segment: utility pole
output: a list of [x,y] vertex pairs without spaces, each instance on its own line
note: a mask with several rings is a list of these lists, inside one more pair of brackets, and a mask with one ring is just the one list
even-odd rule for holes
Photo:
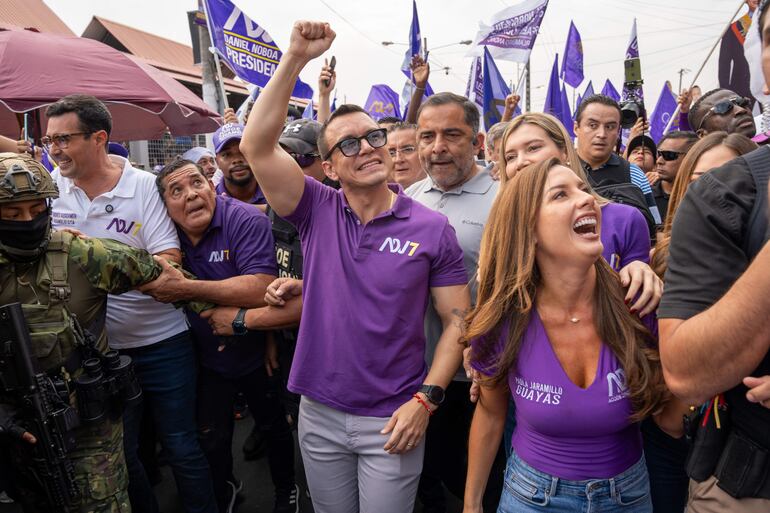
[[216,70],[216,64],[213,53],[209,49],[211,46],[211,40],[207,25],[198,25],[199,33],[199,41],[201,53],[202,92],[203,100],[207,105],[220,114],[224,114],[224,103],[221,92],[222,90],[218,83],[218,76]]

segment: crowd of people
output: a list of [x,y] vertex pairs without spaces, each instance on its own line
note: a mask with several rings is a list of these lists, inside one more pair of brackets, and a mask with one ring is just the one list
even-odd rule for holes
[[[14,387],[13,350],[5,306],[0,314],[4,351],[0,358],[0,486],[27,511],[156,512],[156,442],[171,468],[184,512],[233,512],[244,486],[233,465],[234,409],[244,400],[255,419],[246,452],[267,454],[277,513],[301,510],[294,449],[297,444],[314,512],[330,513],[447,512],[447,493],[462,501],[464,513],[488,511],[752,512],[770,512],[770,378],[768,200],[770,151],[757,136],[749,100],[725,89],[680,94],[680,128],[654,141],[641,117],[620,152],[621,108],[601,93],[583,98],[576,111],[572,137],[558,119],[530,111],[514,117],[518,96],[507,97],[502,121],[482,132],[477,104],[449,91],[422,97],[431,69],[419,56],[411,61],[415,86],[406,119],[375,119],[351,103],[329,110],[337,72],[326,63],[321,72],[318,120],[286,119],[293,86],[303,67],[329,50],[336,35],[327,23],[301,21],[294,24],[290,46],[242,124],[231,109],[213,137],[213,149],[192,148],[154,174],[135,168],[124,152],[110,150],[111,115],[97,98],[72,94],[49,106],[43,146],[55,167],[51,173],[25,141],[0,140],[0,274],[0,305],[20,303],[39,381],[32,388]],[[42,409],[77,412],[69,427],[30,416],[32,393],[50,386]],[[770,81],[770,21],[763,1],[757,29],[763,42],[762,62],[749,64]],[[116,356],[117,350],[138,386],[109,381]],[[59,468],[48,461],[60,446],[67,456]]]

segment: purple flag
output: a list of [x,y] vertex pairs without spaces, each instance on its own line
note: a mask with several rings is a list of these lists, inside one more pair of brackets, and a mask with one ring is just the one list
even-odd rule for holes
[[638,43],[637,32],[637,25],[636,18],[634,18],[632,29],[628,45],[626,52],[625,59],[635,58],[639,57]]
[[556,54],[551,73],[548,85],[547,94],[543,112],[552,115],[561,120],[562,114],[561,90],[558,75],[558,54]]
[[483,67],[483,115],[485,128],[488,129],[493,125],[501,120],[502,114],[500,107],[504,108],[505,102],[505,98],[511,93],[510,89],[503,78],[489,52],[485,47]]
[[400,117],[399,99],[399,95],[388,86],[383,84],[379,84],[372,87],[364,108],[376,121],[383,117],[390,116]]
[[[595,94],[593,88],[592,81],[589,81],[589,82],[583,94],[582,93],[581,99]],[[577,105],[579,105],[579,101]]]
[[479,22],[479,30],[474,40],[473,47],[469,52],[468,56],[483,55],[483,46],[488,46],[490,53],[494,58],[519,62],[527,62],[531,51],[534,45],[548,4],[548,0],[526,0],[522,2],[511,6],[495,14],[491,20],[490,26]]
[[[205,0],[204,2],[212,43],[217,53],[240,79],[263,88],[272,76],[282,56],[280,49],[265,29],[254,22],[244,14],[229,0]],[[292,96],[303,98],[312,98],[313,90],[309,85],[297,79]]]
[[601,94],[609,97],[616,101],[616,102],[620,100],[620,95],[609,79],[607,79],[602,89]]
[[[664,134],[665,129],[670,119],[677,107],[677,99],[667,83],[664,83],[660,96],[650,118],[650,134],[653,140],[657,143]],[[673,130],[678,130],[678,120],[677,118],[671,128]]]
[[422,41],[416,4],[416,0],[413,0],[413,10],[409,36],[409,46],[405,52],[405,54],[401,69],[407,77],[411,78],[410,66],[412,57],[416,55],[421,55],[422,51]]
[[572,21],[571,21],[561,69],[561,77],[564,82],[575,88],[581,84],[584,79],[583,64],[583,49],[580,34]]
[[557,116],[567,130],[570,136],[574,141],[573,121],[568,98],[566,90],[566,86],[562,85],[561,92],[561,115]]
[[[637,31],[637,21],[634,17],[631,34],[626,52],[625,59],[639,58],[639,53]],[[621,96],[624,100],[628,98],[629,91],[624,85]],[[637,90],[639,97],[643,100],[643,91],[641,85]]]

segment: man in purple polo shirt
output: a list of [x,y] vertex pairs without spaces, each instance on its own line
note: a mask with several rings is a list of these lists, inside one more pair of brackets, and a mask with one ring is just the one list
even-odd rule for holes
[[220,513],[231,512],[240,484],[232,475],[233,403],[237,392],[242,392],[255,415],[272,416],[259,421],[270,426],[270,446],[268,454],[273,481],[276,489],[276,513],[296,512],[296,491],[294,477],[294,441],[285,417],[281,411],[264,407],[268,378],[265,366],[265,336],[263,331],[250,331],[243,325],[246,308],[264,306],[263,300],[266,287],[277,275],[271,224],[267,216],[247,204],[226,196],[216,195],[201,168],[191,161],[179,160],[165,167],[157,176],[156,183],[170,216],[176,225],[183,254],[183,267],[199,278],[194,280],[186,278],[177,270],[165,264],[158,285],[141,289],[164,302],[181,300],[185,297],[195,297],[219,304],[240,307],[232,323],[234,335],[224,341],[213,334],[208,322],[195,313],[188,312],[188,318],[197,347],[200,366],[198,381],[198,422],[201,445],[208,459]]
[[215,149],[217,165],[223,174],[223,178],[217,185],[215,190],[217,195],[232,197],[246,203],[257,205],[266,205],[266,200],[245,158],[239,149],[239,145],[243,134],[244,126],[239,124],[227,123],[221,127],[214,133],[213,142]]
[[[240,146],[274,211],[297,226],[304,248],[304,306],[289,388],[302,396],[299,418],[299,442],[316,513],[412,511],[423,457],[422,441],[430,414],[437,408],[460,362],[462,346],[458,342],[461,322],[469,303],[466,272],[455,233],[445,217],[411,200],[397,187],[390,188],[386,182],[393,164],[385,147],[387,135],[359,106],[339,106],[322,128],[317,141],[325,175],[341,183],[340,192],[304,176],[299,166],[278,144],[292,87],[302,67],[328,49],[335,35],[327,23],[296,22],[290,44],[270,82],[255,103]],[[423,319],[430,293],[444,328],[430,371],[426,373]]]

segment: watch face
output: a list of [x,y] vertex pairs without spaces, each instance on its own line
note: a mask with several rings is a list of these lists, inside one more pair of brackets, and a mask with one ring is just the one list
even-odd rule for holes
[[445,394],[442,388],[438,386],[432,385],[423,385],[421,391],[426,394],[426,395],[431,402],[435,404],[439,404],[443,402]]

